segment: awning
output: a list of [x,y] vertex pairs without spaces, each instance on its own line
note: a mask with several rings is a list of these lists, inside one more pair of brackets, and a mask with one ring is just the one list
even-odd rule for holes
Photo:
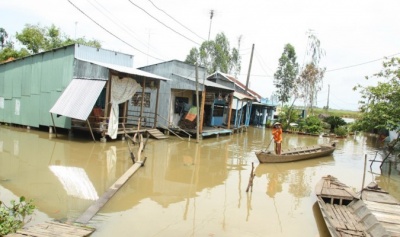
[[83,79],[73,79],[57,101],[51,109],[50,112],[51,113],[64,116],[81,120],[86,120],[90,114],[100,94],[106,83],[107,82],[103,80]]

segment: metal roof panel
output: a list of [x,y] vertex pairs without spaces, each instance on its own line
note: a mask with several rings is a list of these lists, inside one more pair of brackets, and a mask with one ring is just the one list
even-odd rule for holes
[[96,101],[105,85],[106,81],[102,80],[73,79],[71,82],[51,109],[50,113],[61,115],[81,120],[86,120],[90,114]]

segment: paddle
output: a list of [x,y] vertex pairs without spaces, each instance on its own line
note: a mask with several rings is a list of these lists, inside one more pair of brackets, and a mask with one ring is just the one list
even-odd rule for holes
[[270,141],[268,145],[265,150],[266,152],[268,150],[273,140],[273,136],[271,136]]

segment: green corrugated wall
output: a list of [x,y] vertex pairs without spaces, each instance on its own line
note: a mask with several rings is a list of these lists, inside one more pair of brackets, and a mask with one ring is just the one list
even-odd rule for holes
[[[35,55],[0,65],[0,97],[4,99],[4,108],[0,108],[0,122],[18,124],[35,127],[44,126],[52,126],[52,121],[49,111],[64,90],[72,79],[73,74],[74,51],[75,47],[71,46]],[[56,126],[70,128],[69,118],[58,118]],[[17,104],[20,105],[18,114]]]

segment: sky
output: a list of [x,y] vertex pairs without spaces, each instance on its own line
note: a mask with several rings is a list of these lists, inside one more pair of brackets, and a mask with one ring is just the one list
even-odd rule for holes
[[[239,50],[242,61],[240,74],[237,78],[245,85],[252,60],[248,87],[265,98],[270,98],[274,91],[273,76],[277,69],[285,45],[289,43],[295,48],[298,62],[301,67],[311,59],[307,52],[307,32],[311,31],[320,40],[321,48],[326,52],[319,65],[326,68],[321,90],[318,94],[317,101],[318,108],[328,105],[331,109],[357,110],[359,106],[358,102],[361,98],[360,92],[352,89],[357,85],[376,85],[377,79],[366,80],[364,76],[370,76],[380,71],[385,57],[400,56],[400,31],[398,25],[400,21],[400,0],[352,0],[338,0],[334,1],[322,0],[170,0],[42,0],[31,1],[25,0],[0,1],[0,26],[8,32],[10,40],[15,40],[15,33],[20,32],[26,24],[45,26],[54,25],[71,38],[84,37],[88,40],[96,39],[101,42],[103,48],[134,55],[134,68],[172,60],[184,61],[192,48],[197,48],[209,38],[214,39],[217,34],[223,32],[229,40],[231,48],[238,48],[238,38],[242,37]],[[251,52],[254,44],[254,52],[251,60]],[[304,105],[301,100],[295,104]],[[214,13],[210,20],[210,11]]]

